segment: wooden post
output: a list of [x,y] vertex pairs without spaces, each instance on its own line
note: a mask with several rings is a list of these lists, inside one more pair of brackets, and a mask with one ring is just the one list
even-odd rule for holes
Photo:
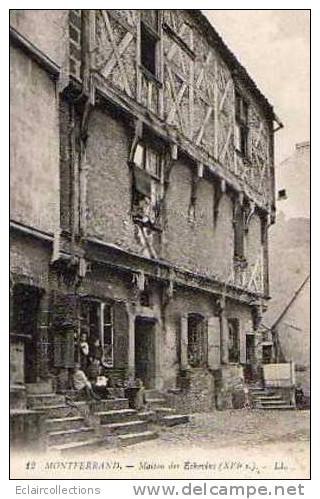
[[181,369],[188,369],[189,366],[188,361],[188,319],[187,315],[185,315],[181,317],[180,326],[180,365]]
[[213,316],[208,318],[208,364],[209,368],[214,369],[218,369],[221,364],[221,331],[220,318],[217,316]]
[[129,309],[129,307],[127,307],[128,319],[129,319],[128,340],[128,374],[131,376],[135,376],[135,316]]

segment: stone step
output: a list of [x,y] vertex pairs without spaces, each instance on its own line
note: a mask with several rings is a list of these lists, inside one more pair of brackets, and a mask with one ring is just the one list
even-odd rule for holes
[[49,381],[44,381],[33,383],[29,383],[24,386],[26,386],[26,390],[28,394],[52,394],[54,393],[52,380],[47,380]]
[[249,393],[253,396],[262,396],[275,395],[275,393],[274,391],[270,391],[265,389],[260,389],[262,390],[249,390]]
[[71,429],[76,429],[80,428],[84,426],[84,418],[80,416],[71,416],[73,417],[51,418],[45,420],[46,428],[47,428],[49,432],[60,431],[65,431]]
[[154,407],[154,412],[156,413],[157,417],[163,417],[161,416],[171,415],[175,413],[175,409],[168,407]]
[[99,448],[104,444],[104,440],[100,438],[92,438],[78,442],[74,442],[51,446],[49,450],[56,452],[62,455],[69,454],[73,454],[78,457],[87,452],[93,453],[91,452]]
[[60,418],[76,416],[82,415],[78,413],[82,406],[78,403],[77,405],[71,406],[64,404],[48,406],[37,406],[33,407],[33,410],[45,414],[47,419],[54,418]]
[[136,417],[137,413],[137,411],[133,409],[119,409],[121,410],[117,410],[103,411],[95,412],[95,415],[99,417],[100,419],[100,423],[103,424],[107,424],[120,422],[130,420],[135,417]]
[[109,387],[108,390],[109,396],[113,396],[116,398],[125,398],[125,390],[126,389],[117,387],[118,388]]
[[287,404],[282,404],[284,405],[273,406],[275,405],[268,405],[260,406],[260,409],[265,410],[294,410],[295,408],[295,406]]
[[148,430],[148,425],[147,421],[137,420],[133,420],[135,421],[130,421],[107,424],[102,425],[103,430],[105,435],[112,434],[123,435],[125,434],[140,433],[144,432]]
[[162,424],[166,426],[174,426],[180,424],[184,424],[189,422],[189,417],[188,415],[172,414],[174,415],[169,415],[161,417],[159,421]]
[[87,438],[92,438],[95,434],[94,428],[88,427],[82,427],[80,428],[60,431],[56,431],[48,433],[48,442],[49,446],[59,445],[69,443],[82,442],[89,439]]
[[109,411],[114,410],[129,409],[129,402],[127,398],[118,398],[116,399],[111,399],[101,400],[99,403],[95,404],[94,410],[95,414],[96,412]]
[[137,419],[139,419],[143,421],[153,422],[157,420],[157,415],[155,411],[149,410],[143,410],[145,411],[141,411],[136,415],[137,417]]
[[155,439],[159,436],[158,435],[157,433],[153,431],[143,431],[145,432],[137,433],[131,433],[123,435],[119,435],[118,439],[120,444],[123,446],[131,445],[139,443],[145,441]]
[[55,405],[64,404],[65,402],[65,396],[63,395],[58,395],[53,393],[47,394],[41,393],[43,394],[28,394],[27,399],[27,401],[28,407],[32,408],[36,406],[49,405]]
[[256,400],[264,401],[265,400],[280,400],[282,399],[280,395],[260,395],[255,397]]
[[268,399],[262,400],[260,399],[259,401],[261,405],[272,405],[276,406],[278,405],[282,405],[286,404],[286,401],[280,398],[281,399],[272,400],[274,399]]
[[159,390],[155,389],[147,389],[146,388],[145,393],[146,400],[150,398],[152,399],[159,398],[163,398],[162,394]]
[[146,399],[147,404],[153,408],[159,407],[163,407],[166,406],[167,403],[165,399],[163,398],[148,398],[150,399]]

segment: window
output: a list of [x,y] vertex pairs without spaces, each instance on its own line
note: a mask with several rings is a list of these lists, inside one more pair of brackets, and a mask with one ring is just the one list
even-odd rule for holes
[[160,208],[162,197],[162,156],[160,151],[140,142],[136,147],[133,159],[134,167],[134,185],[133,208],[133,215],[136,221],[153,226],[160,224]]
[[287,196],[286,189],[282,189],[278,191],[278,200],[286,200],[287,198]]
[[149,72],[153,75],[157,77],[157,47],[158,37],[156,32],[146,24],[142,20],[140,33],[141,39],[141,65]]
[[199,314],[188,314],[188,364],[192,367],[201,367],[207,364],[207,360],[207,323],[203,316]]
[[103,348],[103,353],[105,364],[109,367],[113,366],[113,325],[113,309],[111,305],[103,303],[102,305],[103,313],[103,335],[101,343]]
[[237,260],[245,260],[244,235],[245,237],[244,215],[244,211],[240,205],[236,207],[234,217],[233,223],[234,229],[234,258]]
[[236,93],[236,118],[235,141],[235,146],[237,151],[241,153],[244,157],[248,157],[248,105],[239,93]]
[[239,320],[237,319],[231,318],[233,319],[228,319],[229,341],[229,362],[232,363],[239,363],[240,358],[240,354],[239,331]]
[[92,299],[82,299],[80,307],[80,340],[85,338],[89,346],[89,356],[95,352],[95,357],[97,354],[107,367],[113,367],[113,309],[111,304]]

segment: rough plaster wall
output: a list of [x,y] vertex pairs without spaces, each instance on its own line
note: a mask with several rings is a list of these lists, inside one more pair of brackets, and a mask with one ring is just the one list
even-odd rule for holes
[[120,300],[128,300],[132,294],[132,286],[130,277],[122,276],[119,279],[119,275],[114,272],[107,269],[101,265],[93,267],[92,271],[87,273],[80,286],[79,292],[84,294],[102,299]]
[[222,196],[219,206],[219,216],[215,226],[213,218],[214,188],[212,183],[205,179],[199,181],[197,190],[196,217],[194,221],[190,221],[188,213],[191,195],[192,172],[190,167],[180,160],[175,164],[170,177],[170,183],[167,196],[168,222],[165,234],[166,245],[164,251],[164,257],[180,266],[212,276],[219,275],[225,275],[231,267],[233,254],[232,202],[227,195]]
[[41,68],[18,49],[12,49],[11,56],[11,145],[11,218],[47,232],[54,232],[59,225],[59,148],[58,105],[54,83]]
[[65,65],[68,57],[68,10],[24,10],[12,10],[10,14],[10,25],[26,38],[34,45],[51,59],[59,66]]
[[231,270],[233,266],[234,246],[233,213],[233,206],[232,201],[228,193],[222,195],[219,204],[219,210],[216,222],[211,246],[212,250],[210,262],[216,274],[222,278],[229,278]]
[[88,215],[87,229],[89,234],[110,243],[118,245],[125,249],[139,250],[134,237],[134,228],[131,216],[131,175],[128,164],[129,139],[125,127],[121,122],[105,112],[95,109],[90,119],[87,149],[87,160],[90,166],[87,185]]
[[30,238],[12,236],[10,238],[10,270],[13,274],[17,274],[25,276],[33,280],[37,286],[45,288],[48,286],[48,272],[50,260],[50,253],[47,248],[39,242]]
[[[164,258],[182,266],[188,267],[192,261],[193,243],[193,236],[190,223],[188,220],[188,215],[191,193],[191,189],[192,173],[190,168],[181,161],[177,161],[174,165],[170,177],[170,182],[167,193],[167,225],[164,235],[166,243],[163,254]],[[182,241],[187,242],[187,244],[181,244]]]
[[261,259],[262,254],[261,235],[261,222],[259,216],[256,214],[254,214],[251,219],[249,225],[248,232],[246,236],[246,258],[248,263],[248,267],[251,275],[253,271],[258,259]]

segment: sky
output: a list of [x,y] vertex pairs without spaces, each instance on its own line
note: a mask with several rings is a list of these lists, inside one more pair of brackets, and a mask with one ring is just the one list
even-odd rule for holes
[[246,69],[260,90],[274,107],[275,113],[284,124],[284,128],[275,134],[275,156],[277,164],[292,154],[296,143],[303,142],[309,139],[310,132],[309,123],[310,71],[309,10],[205,10],[203,11],[227,45]]

